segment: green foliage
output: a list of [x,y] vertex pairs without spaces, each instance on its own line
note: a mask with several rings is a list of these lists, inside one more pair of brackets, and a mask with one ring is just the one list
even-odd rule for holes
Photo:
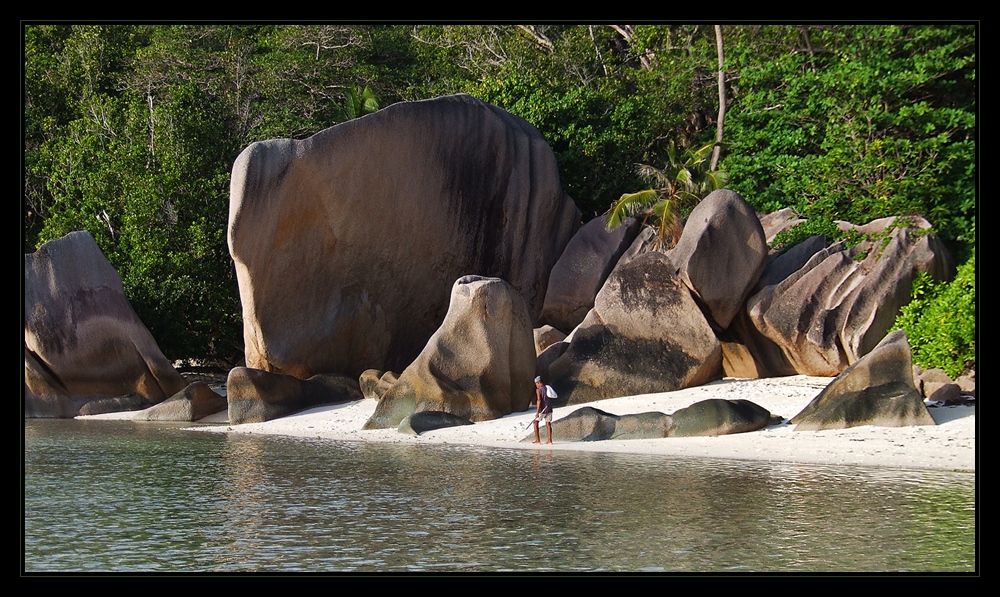
[[925,368],[939,367],[954,379],[975,365],[976,335],[976,289],[975,256],[958,268],[956,278],[949,283],[936,282],[925,273],[919,274],[912,285],[912,301],[901,309],[893,329],[905,330],[911,348],[914,362]]
[[[226,244],[229,169],[243,142],[232,135],[238,115],[209,80],[166,85],[153,71],[142,66],[141,57],[155,54],[157,40],[169,32],[160,29],[153,36],[121,36],[122,29],[71,28],[60,45],[47,46],[57,53],[50,66],[77,59],[84,61],[77,69],[89,74],[81,87],[62,93],[62,102],[73,109],[49,117],[50,128],[38,128],[26,143],[26,177],[44,182],[26,191],[26,202],[44,215],[30,242],[40,244],[78,229],[88,229],[121,277],[127,297],[168,357],[232,357],[239,352],[240,335],[238,294]],[[101,70],[110,52],[116,57],[118,73],[113,76]],[[42,69],[33,75],[42,78],[56,76]],[[139,64],[123,57],[131,52],[138,56]],[[117,76],[118,83],[92,84]]]
[[351,87],[346,90],[344,105],[338,112],[338,120],[345,121],[358,118],[366,114],[374,112],[379,109],[379,101],[369,87]]
[[629,151],[631,137],[627,131],[637,129],[646,108],[640,101],[616,101],[613,91],[591,87],[565,87],[527,78],[518,73],[503,71],[498,79],[487,79],[476,91],[477,96],[523,118],[538,128],[552,146],[559,164],[563,187],[577,202],[581,210],[588,218],[604,210],[603,206],[625,185],[634,186],[638,183],[634,173],[624,168],[604,168],[599,165],[608,162],[634,163],[639,156]]
[[[625,189],[638,187],[642,182],[630,165],[637,163],[657,163],[664,160],[662,138],[678,138],[684,145],[699,144],[715,135],[696,124],[705,120],[704,114],[715,111],[715,83],[710,75],[715,43],[705,36],[711,28],[689,28],[678,34],[677,28],[636,26],[629,41],[609,26],[549,26],[536,28],[535,33],[546,35],[552,49],[541,49],[523,30],[513,26],[440,27],[454,59],[477,75],[457,91],[465,91],[527,120],[545,136],[556,155],[564,188],[574,198],[587,220],[600,215]],[[462,57],[472,55],[476,60],[468,65]],[[651,63],[648,69],[642,66],[640,57]]]
[[771,249],[784,250],[796,245],[813,236],[824,236],[828,242],[835,242],[844,239],[846,247],[852,247],[864,240],[863,235],[853,229],[843,230],[839,228],[836,222],[828,218],[816,217],[807,220],[780,232],[775,236],[771,244]]
[[727,50],[727,65],[739,72],[726,130],[730,150],[723,162],[734,182],[732,186],[762,212],[790,205],[806,218],[821,217],[861,222],[885,216],[919,214],[929,219],[945,240],[953,244],[973,243],[975,235],[976,57],[973,25],[926,25],[802,26],[774,25],[732,29]]
[[[305,138],[344,119],[344,89],[359,99],[368,92],[383,104],[467,92],[527,120],[546,137],[558,161],[563,185],[588,219],[600,216],[628,190],[644,187],[632,164],[671,164],[669,138],[696,149],[714,138],[718,104],[714,37],[711,25],[390,25],[368,24],[43,25],[23,25],[23,175],[22,244],[25,252],[72,230],[89,229],[123,278],[128,296],[169,357],[223,356],[240,351],[239,296],[226,244],[229,172],[236,155],[251,142],[271,138]],[[959,255],[969,253],[976,240],[977,26],[923,23],[903,25],[725,25],[727,104],[724,158],[718,167],[729,174],[729,186],[762,213],[791,206],[817,230],[839,219],[862,223],[883,215],[923,215]],[[677,205],[661,203],[649,216],[665,220]],[[807,226],[790,234],[813,233]]]
[[668,159],[664,168],[660,169],[647,165],[639,165],[638,173],[656,187],[633,193],[625,193],[612,206],[606,214],[607,228],[610,230],[620,225],[626,216],[642,215],[643,221],[651,223],[657,230],[657,247],[666,244],[673,246],[680,237],[681,229],[679,218],[682,207],[696,203],[710,192],[724,186],[727,179],[726,172],[709,170],[709,162],[715,143],[708,143],[699,147],[686,149],[678,159],[676,146],[672,141],[667,148]]

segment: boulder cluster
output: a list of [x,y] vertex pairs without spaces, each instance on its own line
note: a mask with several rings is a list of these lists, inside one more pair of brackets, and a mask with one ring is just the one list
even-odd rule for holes
[[[697,402],[670,415],[658,412],[651,412],[623,415],[615,415],[593,407],[583,407],[552,423],[553,442],[616,440],[651,439],[675,437],[715,436],[753,431],[766,427],[773,419],[769,411],[748,400],[709,399]],[[524,438],[521,442],[529,442],[535,439],[533,434]]]
[[580,211],[561,187],[555,157],[543,136],[528,122],[467,95],[398,104],[325,130],[305,140],[277,139],[250,144],[236,159],[232,172],[228,243],[235,264],[243,310],[246,366],[305,379],[318,373],[338,372],[356,377],[369,368],[400,371],[413,361],[443,321],[454,281],[469,274],[502,278],[520,294],[533,321],[538,320],[550,271],[579,225]]
[[[526,121],[466,95],[400,103],[301,140],[277,139],[252,144],[237,157],[232,173],[228,244],[235,263],[243,310],[246,365],[230,371],[225,398],[200,385],[186,386],[126,301],[117,275],[86,231],[51,242],[25,258],[25,416],[63,417],[110,410],[143,410],[142,419],[194,420],[215,409],[228,409],[231,424],[273,419],[311,407],[367,397],[380,401],[365,428],[396,427],[407,433],[491,419],[528,408],[534,397],[533,376],[540,375],[558,392],[557,405],[686,388],[724,377],[761,377],[798,374],[840,376],[792,422],[801,430],[860,424],[928,424],[920,390],[937,382],[914,380],[905,335],[887,334],[919,271],[945,280],[954,270],[942,245],[921,218],[877,220],[863,226],[840,223],[863,240],[852,245],[816,236],[780,252],[768,248],[776,233],[800,221],[788,210],[760,216],[735,191],[713,191],[690,212],[676,247],[660,251],[649,230],[634,218],[609,231],[600,217],[581,227],[579,209],[561,187],[554,155],[540,133]],[[772,416],[757,405],[707,400],[673,414],[649,413],[619,417],[593,408],[555,426],[556,435],[578,439],[675,436],[740,432],[764,427]]]
[[62,417],[147,408],[184,389],[187,383],[160,351],[155,341],[126,298],[119,275],[105,257],[89,232],[79,231],[45,244],[24,259],[24,416],[29,417]]

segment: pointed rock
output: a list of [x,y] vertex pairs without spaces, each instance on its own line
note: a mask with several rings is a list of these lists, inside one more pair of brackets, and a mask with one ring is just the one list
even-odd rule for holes
[[924,405],[923,398],[914,384],[910,349],[904,331],[898,330],[889,334],[867,355],[839,375],[799,413],[790,420],[796,431],[807,430],[840,429],[864,425],[894,427],[936,424]]

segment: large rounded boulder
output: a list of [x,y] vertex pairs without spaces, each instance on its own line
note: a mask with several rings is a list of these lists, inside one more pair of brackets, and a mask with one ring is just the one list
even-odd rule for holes
[[705,313],[716,329],[727,328],[743,304],[765,267],[768,249],[763,228],[755,212],[738,193],[725,189],[711,192],[693,209],[684,226],[683,232],[676,246],[669,253],[671,261],[677,265],[680,277],[704,307]]
[[24,414],[29,417],[74,417],[89,403],[95,404],[86,411],[92,414],[125,408],[132,410],[145,408],[162,401],[182,390],[187,384],[162,353],[148,330],[138,317],[125,296],[120,277],[105,257],[88,231],[78,231],[44,244],[35,253],[24,255],[24,345],[25,385]]
[[498,278],[465,276],[454,283],[449,309],[442,325],[432,336],[414,362],[403,371],[395,385],[385,392],[364,428],[373,429],[394,427],[411,414],[426,411],[440,411],[475,422],[494,419],[515,412],[525,410],[534,398],[535,352],[531,322],[525,303],[513,286]]
[[615,269],[596,298],[594,307],[573,333],[563,353],[548,368],[546,381],[558,391],[560,404],[578,404],[615,397],[676,390],[699,385],[721,377],[722,367],[721,346],[707,320],[687,287],[676,273],[677,268],[667,256],[659,252],[648,252],[640,255]]
[[[649,439],[676,437],[714,436],[754,431],[765,427],[772,421],[771,412],[748,400],[709,399],[697,402],[670,415],[653,411],[619,416],[590,406],[579,408],[568,415],[552,422],[552,435],[555,442]],[[534,441],[534,433],[522,438],[522,442]]]
[[469,96],[459,95],[423,101],[399,103],[369,115],[334,126],[304,140],[276,139],[252,144],[241,153],[233,166],[229,223],[229,247],[235,263],[243,310],[246,365],[255,368],[305,378],[320,372],[340,372],[356,377],[369,368],[399,371],[411,363],[444,319],[451,285],[458,277],[471,274],[499,277],[509,282],[526,301],[530,321],[538,323],[550,271],[580,223],[580,212],[561,186],[555,157],[542,135],[529,122]]
[[631,245],[640,231],[641,223],[633,218],[628,218],[619,226],[609,231],[602,216],[591,220],[574,235],[551,271],[544,302],[541,321],[565,333],[569,332],[581,322],[594,304],[594,299],[621,256]]
[[748,400],[742,399],[733,400],[725,399],[707,399],[678,410],[672,414],[672,425],[669,431],[669,437],[690,437],[723,435],[741,433],[758,430],[767,426],[771,420],[771,413],[766,409]]

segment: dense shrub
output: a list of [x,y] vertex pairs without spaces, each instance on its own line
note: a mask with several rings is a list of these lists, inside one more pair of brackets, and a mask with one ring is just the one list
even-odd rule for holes
[[943,370],[954,379],[975,365],[976,333],[976,298],[975,255],[959,268],[955,278],[951,283],[936,282],[926,274],[920,274],[914,282],[911,302],[902,308],[893,329],[903,329],[907,335],[915,363],[926,368],[935,367]]
[[828,218],[816,217],[807,220],[778,233],[770,245],[772,249],[784,250],[796,245],[813,236],[822,235],[830,242],[845,240],[847,246],[857,245],[863,238],[861,234],[853,229],[841,230],[835,221]]

